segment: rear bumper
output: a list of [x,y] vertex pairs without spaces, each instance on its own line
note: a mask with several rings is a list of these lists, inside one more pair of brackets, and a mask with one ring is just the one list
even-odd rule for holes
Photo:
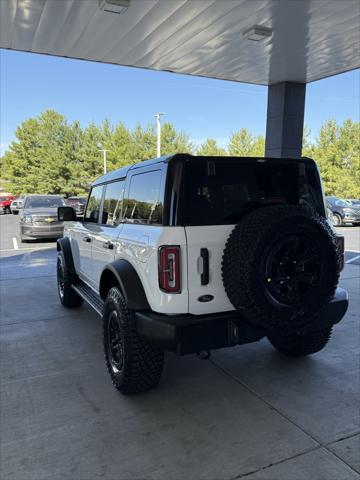
[[[169,316],[158,314],[154,312],[137,312],[135,316],[136,320],[136,326],[138,333],[152,344],[180,355],[194,353],[205,350],[217,349],[236,345],[249,343],[257,341],[271,333],[262,329],[256,329],[245,322],[237,312],[196,316],[191,314]],[[298,333],[320,330],[338,323],[344,316],[348,307],[348,296],[346,291],[338,288],[333,299],[314,320],[312,324]]]

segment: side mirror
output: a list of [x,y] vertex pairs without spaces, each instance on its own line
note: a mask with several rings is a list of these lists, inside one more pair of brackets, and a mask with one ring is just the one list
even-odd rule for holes
[[74,208],[67,206],[61,206],[63,207],[58,207],[58,220],[61,221],[77,221],[77,216],[75,211]]

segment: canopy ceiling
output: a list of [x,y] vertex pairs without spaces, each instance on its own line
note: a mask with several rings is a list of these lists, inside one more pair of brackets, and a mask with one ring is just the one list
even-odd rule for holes
[[[360,2],[356,0],[130,0],[130,6],[124,13],[118,14],[105,12],[100,9],[98,0],[0,0],[0,47],[10,49],[123,65],[236,81],[267,85],[283,81],[309,82],[359,67]],[[244,32],[256,24],[272,29],[272,36],[258,42],[245,39]]]

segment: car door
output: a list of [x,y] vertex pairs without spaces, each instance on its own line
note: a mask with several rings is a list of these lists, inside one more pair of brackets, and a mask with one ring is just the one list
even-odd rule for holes
[[92,256],[93,241],[99,234],[100,228],[99,223],[101,204],[104,188],[103,184],[92,188],[88,200],[83,222],[79,222],[73,232],[74,237],[74,241],[72,241],[72,248],[77,264],[75,267],[81,279],[92,286],[93,282],[92,275],[93,275]]
[[122,205],[123,202],[125,179],[120,179],[106,185],[103,197],[103,202],[101,212],[101,221],[97,227],[98,229],[93,236],[92,249],[92,268],[93,268],[91,280],[93,287],[98,290],[102,271],[107,264],[114,261],[117,243],[117,240],[123,227],[121,223]]

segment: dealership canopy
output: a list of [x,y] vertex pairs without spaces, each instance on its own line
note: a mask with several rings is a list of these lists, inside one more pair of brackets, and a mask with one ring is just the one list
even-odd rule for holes
[[305,87],[307,83],[359,67],[360,0],[0,0],[0,47],[15,50],[179,73],[269,86],[266,141],[267,156],[299,156],[301,148],[305,95]]
[[[359,26],[360,2],[355,0],[125,0],[3,0],[0,2],[1,32],[0,46],[4,48],[130,66],[266,85],[284,81],[309,82],[359,67]],[[119,3],[121,14],[109,12],[112,2]]]

